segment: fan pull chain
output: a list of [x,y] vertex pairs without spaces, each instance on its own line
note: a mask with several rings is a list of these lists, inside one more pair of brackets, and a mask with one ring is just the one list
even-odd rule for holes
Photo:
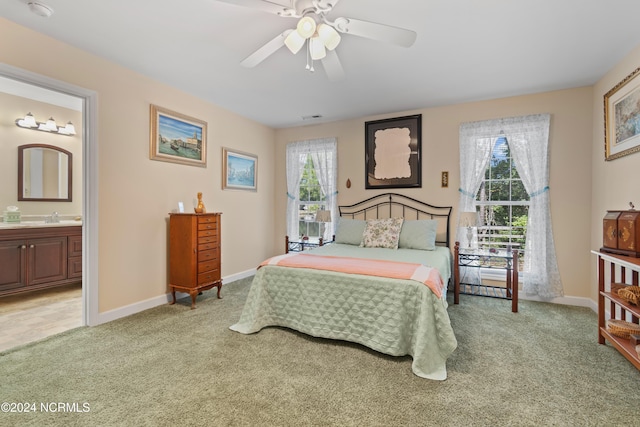
[[307,52],[306,57],[307,63],[305,69],[313,73],[315,70],[313,66],[313,59],[311,59],[310,50],[310,43],[308,39],[306,43],[307,45]]

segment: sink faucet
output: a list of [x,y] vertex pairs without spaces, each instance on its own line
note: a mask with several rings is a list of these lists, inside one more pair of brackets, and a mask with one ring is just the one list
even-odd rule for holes
[[45,223],[58,223],[60,222],[59,217],[59,215],[57,211],[54,211],[51,215],[45,218]]

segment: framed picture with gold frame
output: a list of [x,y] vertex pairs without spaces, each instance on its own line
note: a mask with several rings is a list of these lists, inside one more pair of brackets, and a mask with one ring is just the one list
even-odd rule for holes
[[640,69],[639,67],[604,95],[605,135],[605,160],[613,160],[640,151]]
[[150,159],[201,167],[206,167],[207,141],[207,122],[173,111],[154,105],[150,105]]

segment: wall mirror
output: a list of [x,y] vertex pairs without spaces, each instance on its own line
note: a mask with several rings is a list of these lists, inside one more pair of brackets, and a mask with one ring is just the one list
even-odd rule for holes
[[18,201],[53,201],[57,202],[64,201],[72,202],[72,153],[59,147],[43,144],[27,144],[18,147]]

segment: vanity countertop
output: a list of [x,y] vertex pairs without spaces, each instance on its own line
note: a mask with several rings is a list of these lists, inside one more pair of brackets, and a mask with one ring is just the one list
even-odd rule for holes
[[43,220],[41,221],[24,221],[17,223],[10,223],[0,222],[0,230],[5,229],[32,228],[42,228],[59,227],[78,226],[82,226],[82,220],[61,220],[56,223],[47,223]]

